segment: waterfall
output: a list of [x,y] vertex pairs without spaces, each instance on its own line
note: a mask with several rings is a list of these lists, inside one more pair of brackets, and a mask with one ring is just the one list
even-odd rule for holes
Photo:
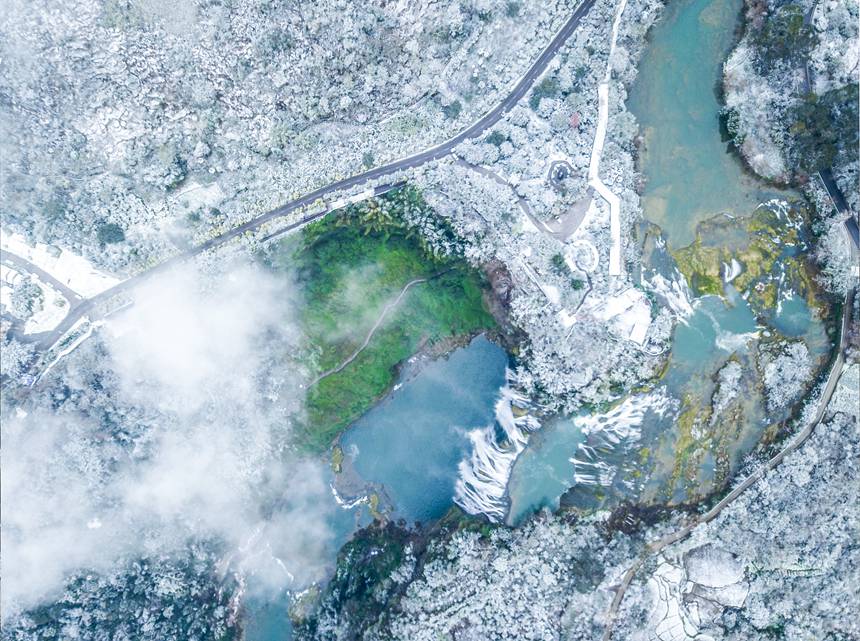
[[459,477],[456,483],[455,502],[469,514],[484,514],[493,522],[501,522],[507,513],[509,501],[505,492],[514,462],[527,445],[530,433],[540,428],[538,420],[527,413],[520,416],[514,416],[514,408],[527,409],[531,407],[528,398],[513,388],[516,378],[514,373],[507,369],[506,374],[507,383],[500,391],[500,396],[495,405],[495,423],[469,432],[468,436],[472,444],[471,456],[459,463]]
[[610,463],[607,459],[610,454],[617,451],[623,456],[630,446],[639,441],[642,425],[646,415],[650,414],[663,419],[668,412],[677,409],[679,403],[669,396],[663,386],[653,392],[629,397],[616,407],[608,412],[603,414],[581,416],[575,419],[586,439],[578,448],[573,457],[569,459],[574,468],[574,484],[610,486],[615,478],[619,465]]
[[726,263],[723,263],[723,279],[725,283],[731,283],[736,277],[740,275],[742,271],[742,265],[733,257],[730,264]]
[[575,455],[570,460],[574,467],[574,484],[593,485],[597,485],[606,486],[610,485],[615,475],[615,468],[604,461],[600,460],[598,452],[591,445],[585,444],[580,445]]
[[645,280],[644,284],[662,301],[665,306],[672,310],[681,321],[685,321],[685,319],[693,314],[692,295],[685,277],[675,268],[671,280],[656,272],[650,280]]

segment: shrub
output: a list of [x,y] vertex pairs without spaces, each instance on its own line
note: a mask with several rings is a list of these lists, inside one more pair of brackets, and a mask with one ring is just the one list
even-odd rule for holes
[[790,128],[791,139],[791,149],[801,170],[807,173],[813,173],[831,166],[841,146],[856,159],[858,139],[858,85],[853,84],[837,89],[833,89],[820,96],[810,93],[797,103],[793,115],[793,123]]
[[446,117],[453,120],[457,118],[461,112],[462,106],[459,101],[455,101],[448,105],[443,107],[442,110]]
[[551,263],[552,267],[556,274],[561,275],[565,275],[570,273],[570,270],[562,254],[561,253],[557,253],[551,257]]
[[529,100],[529,105],[533,110],[537,110],[542,99],[556,96],[560,89],[557,78],[551,76],[547,76],[533,88],[532,94]]
[[803,10],[799,5],[790,4],[777,9],[768,19],[764,20],[761,27],[754,35],[753,39],[760,53],[758,63],[759,70],[765,72],[773,68],[778,62],[791,60],[795,60],[809,52],[816,45],[816,37],[811,25],[804,24]]
[[121,242],[125,240],[124,230],[118,225],[114,223],[103,223],[98,229],[97,233],[98,241],[102,244],[112,244]]
[[495,130],[488,135],[483,141],[487,143],[498,147],[502,145],[507,139],[507,138],[501,131]]

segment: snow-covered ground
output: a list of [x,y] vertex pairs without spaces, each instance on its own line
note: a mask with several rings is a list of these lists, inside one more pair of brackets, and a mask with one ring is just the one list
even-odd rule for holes
[[22,235],[0,228],[0,247],[34,264],[83,297],[91,297],[119,283],[120,279],[98,269],[88,260],[65,249],[40,243],[30,245]]
[[661,556],[659,566],[648,581],[653,605],[649,625],[653,630],[654,637],[660,641],[684,641],[709,638],[699,634],[727,607],[742,608],[749,593],[749,584],[744,578],[744,567],[731,553],[706,543],[686,553],[681,562],[672,562]]
[[651,306],[647,298],[641,290],[631,287],[620,293],[599,301],[590,299],[581,311],[582,314],[604,322],[610,321],[609,326],[611,331],[620,337],[630,340],[639,345],[644,344],[647,333],[651,323]]
[[609,56],[604,77],[598,88],[598,119],[596,133],[589,166],[588,175],[589,182],[606,201],[610,207],[610,232],[612,243],[609,254],[609,276],[618,276],[622,274],[621,248],[620,199],[604,184],[599,175],[600,161],[604,146],[608,121],[608,110],[609,84],[611,76],[612,65],[620,22],[626,5],[626,0],[620,0],[612,27]]
[[30,276],[4,264],[0,266],[0,308],[14,316],[16,315],[14,310],[13,295],[16,288],[28,283],[37,286],[41,292],[41,301],[34,313],[25,320],[23,334],[31,334],[50,330],[60,323],[68,311],[69,303],[63,295],[53,287],[43,282],[35,276]]

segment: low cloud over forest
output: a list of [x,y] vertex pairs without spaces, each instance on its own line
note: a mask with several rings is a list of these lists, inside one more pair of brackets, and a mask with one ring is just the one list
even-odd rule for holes
[[2,441],[2,534],[3,618],[60,595],[68,575],[114,571],[122,562],[181,554],[192,543],[206,542],[217,560],[212,573],[238,569],[259,579],[254,583],[270,587],[299,586],[319,577],[330,536],[326,517],[332,501],[322,500],[329,491],[321,464],[298,458],[288,447],[290,425],[302,414],[302,373],[293,361],[302,341],[294,317],[297,296],[289,280],[248,265],[225,265],[221,275],[204,277],[189,265],[150,281],[138,291],[134,305],[112,316],[88,341],[58,364],[14,410],[5,402]]

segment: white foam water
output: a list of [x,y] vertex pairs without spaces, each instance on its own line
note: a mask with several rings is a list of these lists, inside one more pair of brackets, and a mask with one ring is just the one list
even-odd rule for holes
[[602,414],[580,416],[575,420],[586,438],[570,460],[574,467],[574,484],[610,486],[618,470],[618,465],[613,465],[605,460],[605,455],[639,441],[642,423],[647,413],[651,413],[661,418],[678,407],[677,401],[670,397],[664,388],[660,387],[653,392],[629,397],[609,412]]
[[717,348],[726,352],[731,353],[746,350],[750,342],[760,336],[758,331],[743,333],[740,334],[719,330],[715,342]]
[[723,267],[723,279],[725,283],[730,283],[738,276],[742,273],[742,266],[735,258],[731,258],[731,263],[722,263]]
[[676,269],[671,280],[656,272],[651,279],[644,280],[644,284],[674,313],[680,321],[685,322],[685,319],[693,314],[692,294],[684,276]]
[[573,458],[569,459],[574,467],[574,484],[609,486],[615,477],[615,468],[605,461],[600,460],[598,452],[591,446],[586,444],[581,444]]
[[454,501],[469,514],[484,514],[491,522],[500,522],[505,518],[509,505],[506,489],[514,463],[527,444],[530,433],[540,428],[539,420],[527,413],[514,417],[513,406],[526,409],[530,407],[529,399],[512,387],[516,384],[515,374],[508,369],[506,373],[507,383],[500,391],[500,396],[495,405],[495,424],[469,431],[468,436],[472,443],[471,457],[460,462]]

